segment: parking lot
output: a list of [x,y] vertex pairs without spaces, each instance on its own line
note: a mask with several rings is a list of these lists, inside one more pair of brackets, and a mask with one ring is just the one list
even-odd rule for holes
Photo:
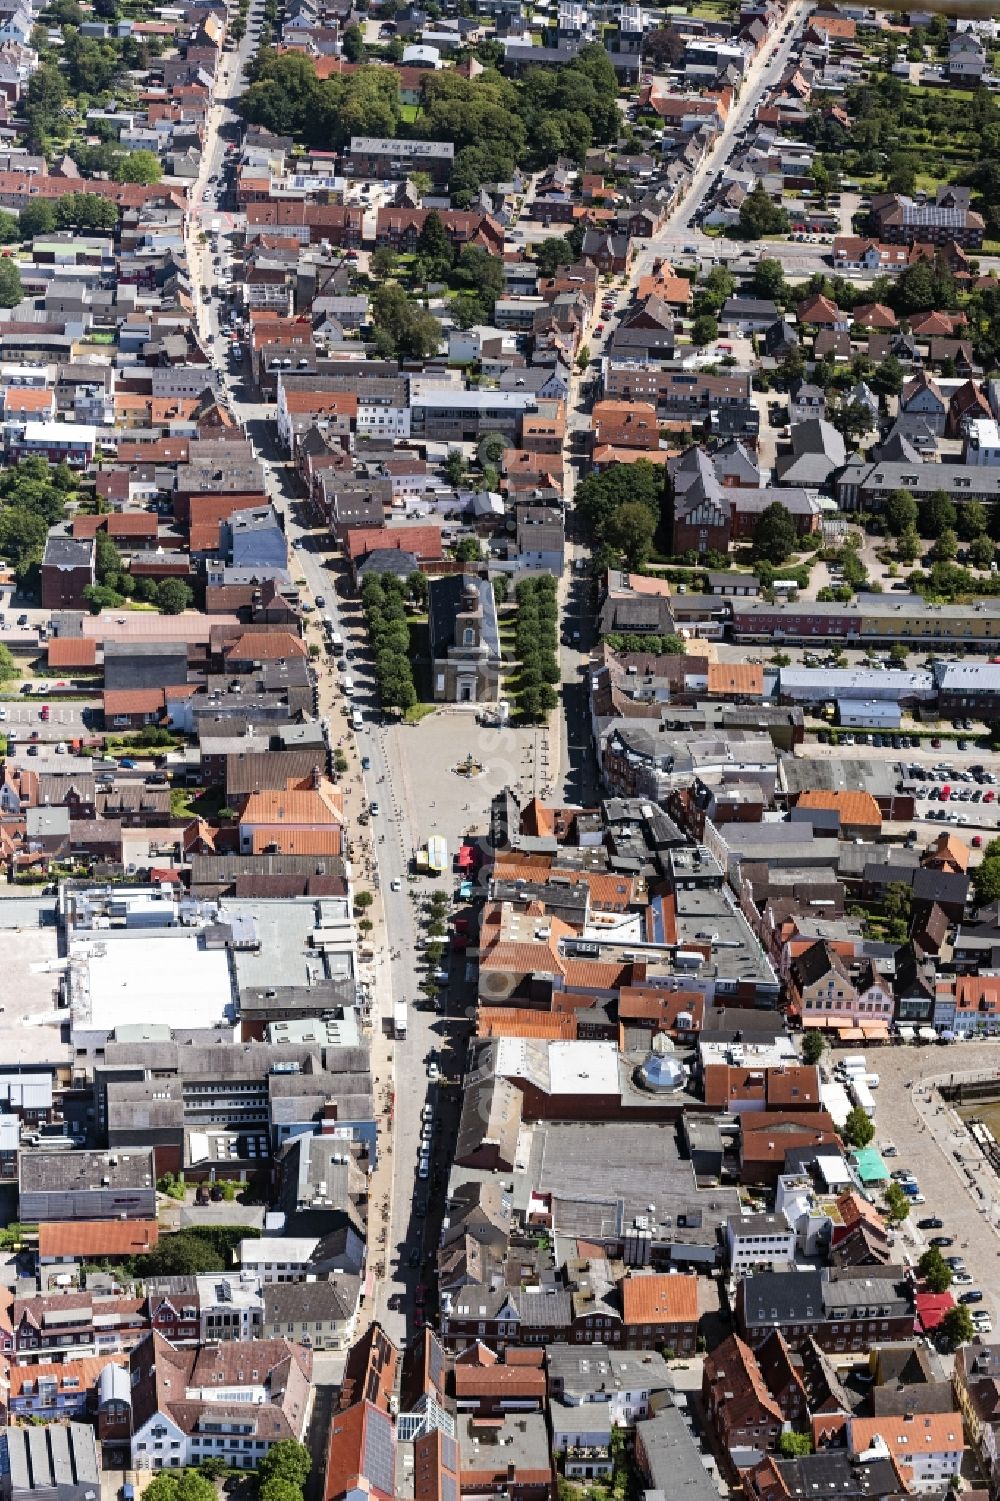
[[[982,1302],[971,1306],[986,1311],[996,1324],[1000,1310],[996,1269],[1000,1246],[1000,1181],[977,1147],[957,1113],[944,1103],[930,1081],[948,1081],[968,1074],[996,1073],[1000,1054],[996,1043],[970,1041],[945,1047],[904,1045],[874,1049],[866,1054],[869,1066],[878,1072],[880,1083],[876,1093],[876,1146],[894,1143],[898,1155],[886,1159],[886,1166],[895,1172],[910,1170],[927,1202],[915,1206],[895,1237],[901,1258],[914,1265],[935,1235],[946,1236],[953,1244],[941,1248],[943,1255],[963,1258],[971,1281],[954,1285],[953,1295],[982,1291]],[[920,1228],[920,1220],[941,1219],[941,1227]],[[835,1050],[823,1067],[830,1067],[839,1057]]]
[[[75,700],[68,702],[47,699],[41,700],[36,695],[32,700],[22,699],[0,703],[0,733],[7,735],[9,753],[20,753],[22,746],[26,754],[31,743],[56,744],[91,735],[87,720],[93,725],[100,722],[100,700]],[[47,716],[43,718],[43,709],[49,710]]]

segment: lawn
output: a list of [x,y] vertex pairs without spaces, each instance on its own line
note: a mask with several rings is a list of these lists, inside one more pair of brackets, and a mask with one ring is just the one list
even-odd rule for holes
[[403,717],[405,724],[418,724],[423,719],[436,712],[438,705],[430,702],[419,702],[405,711]]
[[402,104],[400,107],[400,117],[403,122],[409,124],[413,124],[417,119],[420,112],[420,106],[413,104]]

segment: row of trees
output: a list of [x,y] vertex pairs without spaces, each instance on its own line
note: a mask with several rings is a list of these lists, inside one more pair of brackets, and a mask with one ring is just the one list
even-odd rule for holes
[[395,576],[368,574],[362,587],[362,599],[368,636],[374,653],[377,686],[382,706],[406,711],[418,702],[412,668],[410,638],[406,604],[407,582]]
[[391,69],[362,66],[350,76],[319,80],[311,59],[298,54],[259,53],[241,108],[245,119],[280,134],[289,134],[313,147],[341,148],[352,135],[404,136],[453,142],[456,150],[449,190],[456,205],[465,207],[484,182],[509,180],[517,166],[544,167],[564,154],[581,163],[591,145],[615,139],[620,122],[615,71],[603,46],[589,44],[569,64],[557,70],[530,69],[519,83],[501,77],[491,66],[472,80],[452,69],[427,73],[423,81],[421,105],[415,123],[404,122],[396,77]]
[[91,612],[97,614],[103,609],[118,608],[130,599],[157,607],[163,614],[176,615],[190,607],[193,601],[193,590],[184,580],[176,578],[156,579],[149,577],[132,577],[113,541],[105,531],[99,531],[96,536],[95,573],[97,582],[83,591]]
[[555,579],[548,574],[520,581],[516,588],[517,616],[515,632],[515,653],[520,665],[519,684],[520,710],[522,717],[530,721],[538,721],[557,706],[558,700],[555,685],[559,682],[558,645],[558,609]]

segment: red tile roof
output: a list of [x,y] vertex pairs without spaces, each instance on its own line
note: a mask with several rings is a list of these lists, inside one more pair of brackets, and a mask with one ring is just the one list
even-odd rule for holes
[[42,1223],[39,1227],[39,1254],[42,1259],[54,1257],[88,1257],[145,1254],[157,1246],[159,1230],[156,1220],[118,1221],[107,1221]]

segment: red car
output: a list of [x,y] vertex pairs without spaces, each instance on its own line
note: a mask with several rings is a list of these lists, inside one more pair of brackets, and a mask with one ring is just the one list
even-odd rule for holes
[[940,798],[940,802],[947,802],[951,796],[951,791],[950,784],[944,784],[941,789]]
[[39,717],[42,721],[46,721],[50,719],[51,710],[49,705],[43,705],[40,710]]
[[605,327],[604,323],[599,323],[596,327],[596,334],[603,334]]
[[426,1286],[420,1282],[415,1289],[415,1304],[419,1309],[424,1305],[426,1297]]
[[991,789],[984,792],[983,801],[986,803],[990,803],[994,801],[996,797],[995,791]]

